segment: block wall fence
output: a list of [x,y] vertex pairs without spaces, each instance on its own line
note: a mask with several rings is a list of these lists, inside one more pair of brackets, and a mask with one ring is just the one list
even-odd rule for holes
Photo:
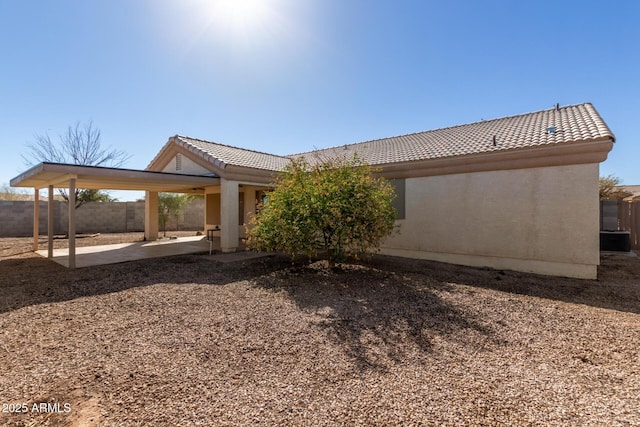
[[[76,210],[76,233],[111,233],[140,232],[144,231],[144,202],[90,202],[84,204]],[[0,237],[22,237],[33,236],[33,216],[34,210],[33,201],[0,201]],[[173,218],[168,221],[167,230],[202,230],[204,222],[204,201],[199,199],[193,201],[185,208],[181,219],[177,223]],[[54,234],[66,234],[68,229],[68,208],[64,202],[54,201]],[[39,206],[39,234],[47,235],[47,222],[48,206],[47,202],[40,201]]]

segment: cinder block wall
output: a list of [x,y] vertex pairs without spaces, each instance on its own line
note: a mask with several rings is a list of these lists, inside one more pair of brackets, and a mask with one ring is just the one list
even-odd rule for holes
[[204,198],[198,199],[192,200],[190,204],[185,208],[183,218],[180,222],[180,230],[202,230],[204,226]]
[[[26,216],[28,207],[28,204],[22,204],[17,201],[0,201],[0,226],[4,232],[4,230],[13,230],[21,236],[24,234],[22,217]],[[31,203],[31,218],[33,218],[33,203]],[[7,234],[3,233],[2,236],[11,236],[14,234]]]
[[[77,233],[111,233],[138,232],[144,230],[144,202],[119,202],[105,203],[92,202],[82,205],[76,212],[76,227]],[[33,201],[0,201],[0,237],[24,237],[33,235]],[[185,208],[182,218],[177,224],[175,220],[169,221],[167,230],[202,230],[204,221],[204,200],[198,199],[193,201]],[[66,234],[68,229],[68,208],[64,202],[54,201],[54,234]],[[47,234],[48,203],[40,201],[39,206],[39,234]]]
[[[194,199],[185,208],[179,220],[177,222],[174,218],[170,218],[167,222],[167,231],[182,230],[202,230],[204,226],[204,199]],[[143,206],[142,214],[144,219],[144,204]],[[161,226],[158,231],[162,232]],[[144,229],[144,222],[143,227]]]
[[[33,231],[33,215],[34,207],[32,201],[0,201],[0,237],[19,237],[32,235]],[[39,216],[39,227],[40,233],[47,233],[47,202],[39,202],[40,215]],[[58,226],[59,212],[57,212],[59,206],[54,203],[54,231]]]

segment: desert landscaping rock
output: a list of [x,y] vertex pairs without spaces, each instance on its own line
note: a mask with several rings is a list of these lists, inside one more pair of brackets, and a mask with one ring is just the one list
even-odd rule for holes
[[[28,413],[0,413],[0,424],[10,426],[133,425],[281,425],[286,426],[453,425],[640,425],[640,259],[618,255],[604,255],[598,281],[564,279],[379,256],[359,264],[346,264],[330,271],[320,262],[297,266],[280,256],[222,263],[191,255],[69,270],[29,252],[31,239],[0,239],[0,366],[0,404],[26,404]],[[102,235],[77,241],[103,245],[139,239],[140,235]],[[70,412],[33,412],[33,403],[69,404]]]

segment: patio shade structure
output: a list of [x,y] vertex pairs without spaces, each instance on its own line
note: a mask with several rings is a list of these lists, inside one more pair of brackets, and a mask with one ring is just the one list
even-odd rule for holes
[[34,189],[34,221],[33,225],[34,237],[34,251],[38,249],[39,190],[48,188],[48,257],[53,258],[53,198],[54,188],[66,188],[69,192],[68,218],[69,222],[69,268],[75,268],[75,189],[146,191],[145,208],[145,237],[157,235],[158,223],[158,192],[166,192],[204,194],[204,186],[220,185],[220,178],[212,174],[208,176],[181,174],[140,170],[79,165],[43,162],[33,167],[11,180],[10,185],[14,187],[29,187]]

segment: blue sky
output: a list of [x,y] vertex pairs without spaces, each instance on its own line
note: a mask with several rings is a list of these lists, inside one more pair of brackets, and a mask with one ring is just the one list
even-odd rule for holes
[[[277,154],[287,154],[534,111],[562,105],[592,102],[616,135],[617,141],[607,161],[601,165],[601,175],[616,174],[626,184],[640,184],[640,1],[567,1],[291,0],[55,0],[0,0],[0,121],[3,155],[0,159],[0,183],[5,183],[27,168],[21,156],[37,134],[49,133],[54,139],[73,123],[90,121],[102,131],[103,144],[127,151],[132,156],[125,167],[144,168],[169,138],[176,133]],[[140,193],[116,193],[121,200],[135,199]]]

